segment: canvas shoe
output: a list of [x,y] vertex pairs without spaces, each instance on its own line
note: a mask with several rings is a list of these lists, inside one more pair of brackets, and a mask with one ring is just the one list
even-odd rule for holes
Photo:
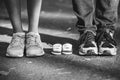
[[116,46],[117,46],[116,42],[113,38],[113,36],[114,32],[113,32],[108,29],[109,30],[105,29],[107,30],[103,30],[99,32],[98,31],[97,38],[97,42],[99,51],[99,55],[116,55],[117,54],[117,50]]
[[40,35],[38,33],[30,32],[26,34],[26,56],[29,57],[41,56],[44,55],[44,51],[42,45],[41,38],[40,40]]
[[6,56],[11,57],[23,57],[24,53],[25,41],[25,33],[20,32],[18,33],[14,33],[11,41],[7,49]]
[[79,41],[79,54],[82,55],[97,55],[98,53],[98,49],[96,44],[95,39],[96,34],[92,31],[91,30],[88,30],[84,31],[83,35],[82,33],[80,38]]
[[52,54],[57,55],[61,55],[62,49],[62,44],[58,43],[57,43],[53,45],[53,49]]
[[72,44],[68,43],[64,43],[66,44],[63,44],[62,51],[63,54],[72,54]]

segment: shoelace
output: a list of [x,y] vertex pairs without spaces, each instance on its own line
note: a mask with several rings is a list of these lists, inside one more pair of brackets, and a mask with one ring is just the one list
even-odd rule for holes
[[24,43],[22,42],[24,42],[24,38],[21,36],[16,35],[16,36],[13,37],[11,45],[13,47],[18,46],[23,47]]
[[36,45],[36,47],[39,43],[37,39],[37,36],[29,35],[27,41],[27,43],[30,47],[32,45]]
[[96,40],[94,38],[94,36],[93,32],[87,31],[81,36],[81,41],[80,39],[81,43],[86,42],[84,43],[89,42]]
[[106,31],[101,31],[99,35],[97,37],[98,44],[100,44],[101,41],[106,41],[110,43],[111,43],[116,46],[117,44],[115,40],[114,40],[110,34],[111,33],[107,33]]

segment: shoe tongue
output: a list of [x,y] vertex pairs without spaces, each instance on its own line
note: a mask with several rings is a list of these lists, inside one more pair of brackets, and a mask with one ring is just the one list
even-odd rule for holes
[[83,39],[87,40],[87,42],[95,41],[94,40],[95,36],[94,38],[95,34],[95,33],[91,31],[87,31],[85,34],[85,38]]

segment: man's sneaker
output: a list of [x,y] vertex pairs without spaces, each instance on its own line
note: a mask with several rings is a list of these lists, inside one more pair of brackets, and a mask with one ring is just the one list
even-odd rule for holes
[[82,55],[97,55],[98,54],[98,50],[95,40],[95,33],[92,31],[85,31],[81,36],[79,42],[80,40],[79,44],[80,42],[79,50],[79,54]]
[[116,55],[117,54],[117,50],[116,46],[117,46],[116,42],[113,38],[113,32],[112,32],[109,30],[103,30],[97,33],[97,43],[99,50],[99,55]]
[[24,52],[25,40],[25,33],[21,33],[23,32],[19,33],[14,33],[11,41],[7,49],[7,51],[6,56],[11,57],[23,57]]
[[42,45],[41,38],[40,40],[40,35],[38,33],[30,32],[26,34],[26,56],[31,57],[40,56],[44,55],[44,51]]

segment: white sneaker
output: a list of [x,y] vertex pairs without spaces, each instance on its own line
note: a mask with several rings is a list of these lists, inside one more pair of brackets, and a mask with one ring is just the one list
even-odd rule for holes
[[57,43],[53,45],[53,49],[52,54],[57,55],[61,55],[62,49],[62,44],[58,43]]
[[24,50],[25,44],[25,33],[21,32],[17,33],[14,33],[11,41],[7,49],[7,51],[6,56],[11,57],[23,57]]
[[44,55],[44,51],[42,45],[41,38],[40,40],[40,35],[38,33],[30,32],[26,34],[26,56],[31,57],[36,56],[40,56]]
[[66,44],[63,44],[62,51],[63,54],[72,54],[72,44],[68,43],[64,43]]

